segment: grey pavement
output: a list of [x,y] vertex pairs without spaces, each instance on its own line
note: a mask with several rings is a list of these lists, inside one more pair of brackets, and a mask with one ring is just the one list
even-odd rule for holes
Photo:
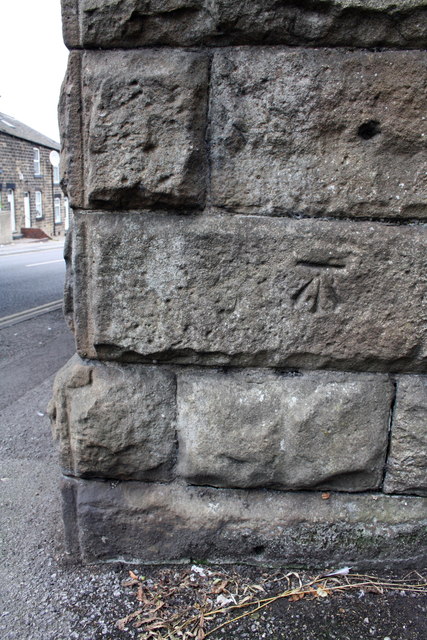
[[11,255],[19,253],[24,253],[36,251],[41,251],[53,248],[63,248],[64,244],[64,238],[52,239],[28,239],[22,238],[13,241],[7,244],[0,244],[0,256],[5,255]]
[[70,563],[64,548],[60,496],[60,474],[46,410],[50,398],[54,374],[74,352],[74,341],[66,327],[60,311],[54,311],[10,327],[0,330],[0,377],[1,381],[0,418],[0,639],[5,640],[55,640],[109,638],[109,628],[114,629],[114,620],[122,616],[124,603],[113,594],[120,588],[120,580],[115,570],[109,567],[88,569],[78,567]]

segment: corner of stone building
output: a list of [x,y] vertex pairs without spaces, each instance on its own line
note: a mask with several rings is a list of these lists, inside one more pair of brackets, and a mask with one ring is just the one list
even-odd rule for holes
[[51,414],[61,454],[65,530],[70,553],[83,562],[134,561],[149,563],[205,561],[322,567],[341,562],[359,567],[414,566],[426,557],[427,419],[425,288],[426,213],[427,121],[422,116],[427,84],[427,12],[422,1],[399,6],[378,1],[365,8],[357,1],[311,2],[310,7],[257,1],[246,3],[243,14],[233,2],[196,3],[178,0],[171,12],[162,1],[150,9],[133,0],[105,3],[98,0],[63,0],[64,35],[72,53],[60,100],[63,180],[76,213],[68,244],[65,310],[79,354],[58,374]]

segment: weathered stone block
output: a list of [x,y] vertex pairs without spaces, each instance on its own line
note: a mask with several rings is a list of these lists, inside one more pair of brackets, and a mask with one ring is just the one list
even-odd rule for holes
[[427,21],[425,0],[312,0],[305,2],[266,0],[157,0],[153,1],[125,0],[62,0],[65,42],[71,47],[133,47],[157,44],[185,46],[199,44],[304,44],[354,46],[383,46],[424,47],[427,39]]
[[81,137],[81,54],[77,52],[71,52],[69,56],[66,74],[62,84],[58,108],[58,119],[61,135],[60,171],[62,187],[69,197],[70,205],[83,204],[84,196],[83,153]]
[[304,220],[259,217],[166,215],[145,213],[110,214],[105,213],[75,214],[72,257],[68,259],[69,285],[75,292],[67,307],[71,309],[79,353],[84,357],[151,362],[155,361],[246,366],[281,366],[311,369],[321,368],[374,371],[422,371],[427,361],[426,345],[425,258],[427,231],[423,226],[388,226],[381,223]]
[[[345,564],[363,566],[405,565],[419,567],[425,562],[427,535],[426,502],[424,498],[388,496],[377,494],[332,494],[328,500],[322,500],[320,492],[280,492],[261,490],[218,489],[206,487],[185,487],[178,484],[160,485],[154,483],[124,482],[115,487],[99,481],[66,480],[64,488],[68,518],[67,534],[70,550],[78,554],[87,563],[112,560],[153,563],[180,561],[245,562],[284,566],[327,566]],[[74,508],[73,521],[69,515]]]
[[54,396],[49,408],[54,436],[59,445],[61,466],[65,474],[86,477],[102,477],[120,479],[169,480],[176,453],[175,422],[175,380],[173,374],[157,368],[107,363],[85,362],[75,355],[58,374],[55,381]]
[[384,489],[385,493],[403,493],[427,496],[427,377],[415,376],[403,376],[398,378],[396,402],[392,431],[390,453],[388,461],[388,469],[385,476]]
[[212,152],[212,204],[232,210],[247,213],[382,218],[427,218],[427,120],[424,107],[427,96],[427,52],[353,52],[338,50],[239,48],[215,52],[212,72],[211,144]]
[[283,489],[321,488],[348,491],[360,491],[379,488],[382,482],[387,442],[387,434],[393,387],[387,376],[370,374],[316,373],[294,377],[252,371],[236,373],[180,373],[178,380],[178,426],[179,448],[177,473],[193,484],[240,488],[271,487]]
[[[61,127],[66,144],[63,156],[63,168],[72,205],[84,208],[98,206],[119,208],[160,205],[198,207],[204,203],[205,181],[205,138],[208,66],[208,60],[204,54],[170,50],[139,50],[129,51],[74,53],[63,89]],[[72,171],[72,163],[77,163],[76,157],[81,159],[80,171]],[[80,82],[74,81],[78,74],[76,57],[80,58]],[[70,120],[74,124],[70,130],[67,125]]]
[[61,0],[62,18],[62,29],[64,42],[70,46],[70,47],[79,46],[80,38],[80,30],[79,13],[81,8],[80,5],[80,0]]

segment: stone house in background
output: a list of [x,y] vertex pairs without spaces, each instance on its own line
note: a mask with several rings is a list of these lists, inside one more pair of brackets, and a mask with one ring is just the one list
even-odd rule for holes
[[70,212],[67,199],[60,188],[59,179],[59,147],[58,143],[6,114],[0,113],[0,242],[6,243],[18,236],[41,237],[45,234],[50,237],[64,235],[68,229]]

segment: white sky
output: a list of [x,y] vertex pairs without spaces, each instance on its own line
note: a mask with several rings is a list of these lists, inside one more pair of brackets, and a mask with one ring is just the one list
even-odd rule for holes
[[60,0],[0,0],[1,9],[0,14],[1,25],[0,48],[0,111],[13,117],[54,140],[59,141],[59,135],[57,123],[57,106],[60,88],[65,72],[68,52],[63,43],[61,21]]

